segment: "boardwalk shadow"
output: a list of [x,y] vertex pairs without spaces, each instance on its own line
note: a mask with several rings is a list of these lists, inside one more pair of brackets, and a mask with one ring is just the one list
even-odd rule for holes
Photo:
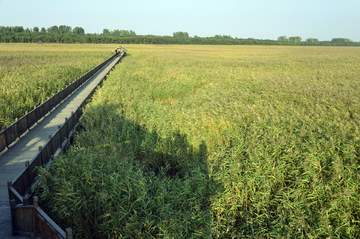
[[[74,140],[74,146],[60,159],[52,167],[52,176],[46,178],[46,174],[42,174],[48,184],[43,189],[44,205],[47,209],[63,227],[73,226],[78,236],[86,238],[90,235],[99,235],[94,238],[125,236],[134,237],[165,237],[186,238],[195,236],[202,237],[209,237],[211,233],[212,215],[210,208],[210,198],[217,190],[219,186],[209,177],[209,164],[207,156],[207,148],[204,142],[196,148],[190,144],[186,136],[178,131],[162,133],[158,133],[158,129],[150,129],[126,119],[125,115],[118,110],[122,106],[104,103],[104,104],[88,107],[80,124],[78,132]],[[66,187],[60,184],[56,186],[56,170],[67,171]],[[61,205],[61,211],[57,207],[56,201],[67,201],[67,206]],[[66,198],[66,193],[78,195],[70,200]],[[97,208],[86,212],[80,208]],[[78,205],[77,200],[82,201],[82,207]],[[72,191],[67,190],[70,184]],[[84,201],[84,198],[93,199]],[[85,183],[90,180],[91,184]]]

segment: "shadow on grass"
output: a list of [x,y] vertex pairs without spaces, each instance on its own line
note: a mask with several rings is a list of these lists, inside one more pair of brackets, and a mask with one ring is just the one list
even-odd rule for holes
[[78,238],[113,238],[125,236],[132,237],[162,237],[166,238],[211,237],[212,214],[210,208],[210,196],[217,192],[220,186],[210,178],[206,144],[204,142],[198,147],[191,146],[185,135],[177,131],[173,132],[149,129],[126,119],[124,114],[119,112],[120,105],[108,104],[104,103],[100,105],[92,105],[86,109],[73,145],[66,154],[54,163],[51,168],[43,168],[39,174],[43,181],[41,188],[41,198],[46,209],[61,227],[73,227]]

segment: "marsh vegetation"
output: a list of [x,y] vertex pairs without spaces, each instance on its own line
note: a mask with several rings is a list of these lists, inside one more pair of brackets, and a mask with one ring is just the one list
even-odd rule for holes
[[15,118],[19,118],[49,97],[87,72],[110,56],[111,52],[111,45],[106,46],[102,45],[90,46],[50,44],[39,45],[35,44],[10,44],[2,43],[0,47],[0,126],[2,131],[4,126],[8,126],[14,122]]
[[86,108],[72,148],[49,168],[40,169],[43,204],[60,225],[73,227],[80,238],[132,237],[145,238],[233,237],[316,238],[355,238],[360,236],[360,132],[359,128],[360,104],[360,48],[310,47],[223,46],[173,46],[133,45],[128,47],[129,54],[103,84]]

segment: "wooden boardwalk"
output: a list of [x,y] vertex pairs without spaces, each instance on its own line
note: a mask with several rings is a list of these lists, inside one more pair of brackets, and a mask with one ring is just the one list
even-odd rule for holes
[[49,135],[53,135],[57,130],[59,125],[63,124],[66,117],[70,116],[72,111],[75,111],[77,108],[92,90],[119,60],[122,56],[119,54],[114,60],[110,61],[107,65],[87,81],[84,85],[74,92],[58,106],[47,115],[35,126],[21,136],[20,140],[17,140],[10,145],[9,149],[0,153],[0,239],[5,238],[28,238],[26,237],[18,237],[12,236],[10,220],[10,208],[7,185],[7,181],[12,181],[25,167],[25,162],[30,160],[35,156],[39,149],[39,146],[43,146],[49,139]]

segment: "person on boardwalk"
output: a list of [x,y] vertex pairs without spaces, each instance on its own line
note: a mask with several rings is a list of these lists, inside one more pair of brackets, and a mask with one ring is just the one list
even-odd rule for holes
[[117,55],[122,52],[122,55],[125,55],[126,51],[126,49],[125,49],[120,46],[116,48],[112,51],[115,51],[115,55]]
[[115,50],[115,55],[118,55],[119,51],[120,53],[120,48],[118,47],[113,50],[114,52]]

